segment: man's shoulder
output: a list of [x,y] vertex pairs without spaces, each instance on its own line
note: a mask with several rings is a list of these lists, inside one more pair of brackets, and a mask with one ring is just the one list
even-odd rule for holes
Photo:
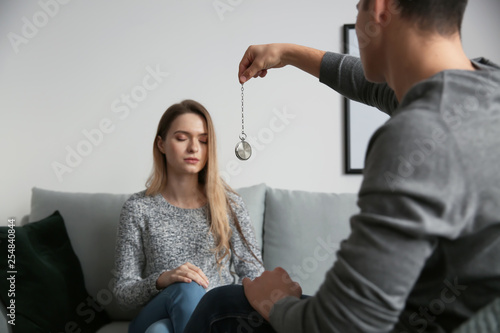
[[476,118],[489,117],[489,112],[480,112],[497,106],[500,95],[500,68],[487,65],[486,60],[482,59],[478,70],[474,71],[454,70],[444,71],[418,83],[409,90],[390,120],[386,129],[407,135],[415,133],[414,128],[419,128],[418,132],[425,131],[425,127],[440,128],[444,131],[453,131],[459,125],[466,124],[472,117],[472,113]]
[[486,58],[482,57],[478,58],[472,59],[472,61],[475,65],[479,65],[479,67],[484,66],[482,65],[497,69],[500,69],[500,66]]
[[423,100],[410,106],[402,108],[374,133],[371,140],[370,145],[377,143],[381,144],[386,148],[391,147],[390,152],[406,151],[412,147],[416,141],[426,141],[430,139],[439,144],[444,142],[443,136],[449,135],[449,127],[445,120],[443,113],[439,106],[434,103]]
[[419,171],[427,173],[439,165],[450,164],[457,147],[446,123],[436,109],[424,108],[403,110],[391,118],[374,133],[370,140],[365,159],[365,178],[378,177],[388,172],[402,175],[406,177]]
[[[490,90],[493,86],[497,88],[500,84],[500,67],[485,58],[471,60],[477,70],[445,70],[417,83],[408,90],[401,102],[399,107],[399,111],[415,108],[438,111],[448,107],[452,107],[458,100],[462,103],[473,98],[485,97],[483,93],[486,89]],[[495,89],[498,94],[500,89]]]

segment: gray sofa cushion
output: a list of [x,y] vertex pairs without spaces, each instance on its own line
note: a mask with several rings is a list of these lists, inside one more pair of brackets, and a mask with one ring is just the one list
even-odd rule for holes
[[[52,214],[55,210],[59,210],[64,220],[72,246],[81,263],[87,291],[103,305],[112,320],[131,320],[139,311],[126,309],[118,305],[112,294],[110,283],[112,279],[111,273],[113,268],[117,227],[121,210],[124,203],[130,196],[130,194],[90,193],[75,193],[52,191],[33,187],[29,222],[40,220]],[[262,228],[264,213],[264,204],[266,188],[265,183],[243,188],[235,189],[242,197],[246,205],[255,228],[258,242],[262,245]]]
[[260,249],[262,249],[263,237],[263,224],[265,207],[266,185],[262,183],[257,185],[235,189],[235,190],[242,198],[245,203],[255,230],[256,238]]
[[37,188],[33,188],[32,193],[31,210],[29,222],[37,221],[49,215],[58,209],[64,219],[69,237],[73,248],[81,263],[87,291],[103,305],[112,320],[126,320],[132,318],[137,311],[127,311],[118,305],[113,296],[110,285],[112,278],[111,274],[114,263],[114,253],[117,227],[122,206],[131,194],[87,193],[72,193],[51,191]]
[[350,217],[360,209],[356,206],[357,194],[334,194],[284,190],[267,188],[264,224],[264,243],[263,256],[266,269],[271,270],[279,266],[287,270],[293,279],[300,283],[305,294],[313,295],[318,289],[325,276],[326,271],[331,267],[336,258],[336,253],[342,240],[346,238],[350,232],[349,221]]
[[130,323],[129,321],[115,321],[99,329],[96,333],[127,333],[128,331],[128,327]]
[[[81,265],[73,249],[67,233],[65,223],[60,213],[57,211],[49,216],[37,222],[14,228],[16,264],[15,268],[19,273],[14,283],[21,287],[15,289],[15,319],[15,332],[60,332],[71,327],[78,331],[91,333],[110,322],[109,318],[106,313],[92,311],[87,302],[93,298],[86,291]],[[8,227],[0,227],[0,252],[7,254],[7,237],[12,230]],[[0,279],[1,290],[7,290],[10,282],[6,279]],[[5,292],[1,297],[4,304],[9,304],[10,300]],[[7,261],[0,263],[1,271],[8,271]]]

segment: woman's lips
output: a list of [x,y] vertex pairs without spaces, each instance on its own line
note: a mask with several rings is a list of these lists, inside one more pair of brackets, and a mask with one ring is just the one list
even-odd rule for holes
[[198,159],[194,158],[188,158],[184,159],[187,163],[194,164],[198,163],[199,161]]

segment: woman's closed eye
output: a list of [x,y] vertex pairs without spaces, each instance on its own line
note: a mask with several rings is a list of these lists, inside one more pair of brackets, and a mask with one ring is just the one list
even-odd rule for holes
[[176,140],[179,141],[186,141],[187,139],[187,138],[183,136],[176,137]]
[[205,144],[209,143],[208,142],[208,136],[205,134],[201,135],[198,138],[200,143]]

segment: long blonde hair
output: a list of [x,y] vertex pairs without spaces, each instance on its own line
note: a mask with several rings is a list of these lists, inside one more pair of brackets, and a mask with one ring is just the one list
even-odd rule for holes
[[259,261],[251,249],[249,244],[243,234],[236,215],[232,209],[230,203],[230,199],[227,195],[227,191],[235,193],[223,180],[219,174],[216,147],[216,137],[212,120],[208,111],[198,102],[191,100],[185,100],[177,104],[172,105],[165,111],[159,122],[153,145],[153,169],[146,183],[146,195],[151,196],[156,195],[162,191],[167,185],[167,167],[165,155],[159,149],[156,143],[159,135],[164,141],[174,119],[183,114],[190,113],[199,115],[206,121],[208,139],[207,154],[207,161],[204,167],[198,174],[198,182],[203,185],[208,204],[208,218],[210,225],[210,231],[214,238],[215,246],[212,250],[215,254],[217,264],[220,270],[223,266],[222,263],[225,257],[229,255],[232,248],[230,240],[232,235],[232,230],[229,223],[228,212],[233,220],[237,231],[241,236],[243,241],[254,257]]

